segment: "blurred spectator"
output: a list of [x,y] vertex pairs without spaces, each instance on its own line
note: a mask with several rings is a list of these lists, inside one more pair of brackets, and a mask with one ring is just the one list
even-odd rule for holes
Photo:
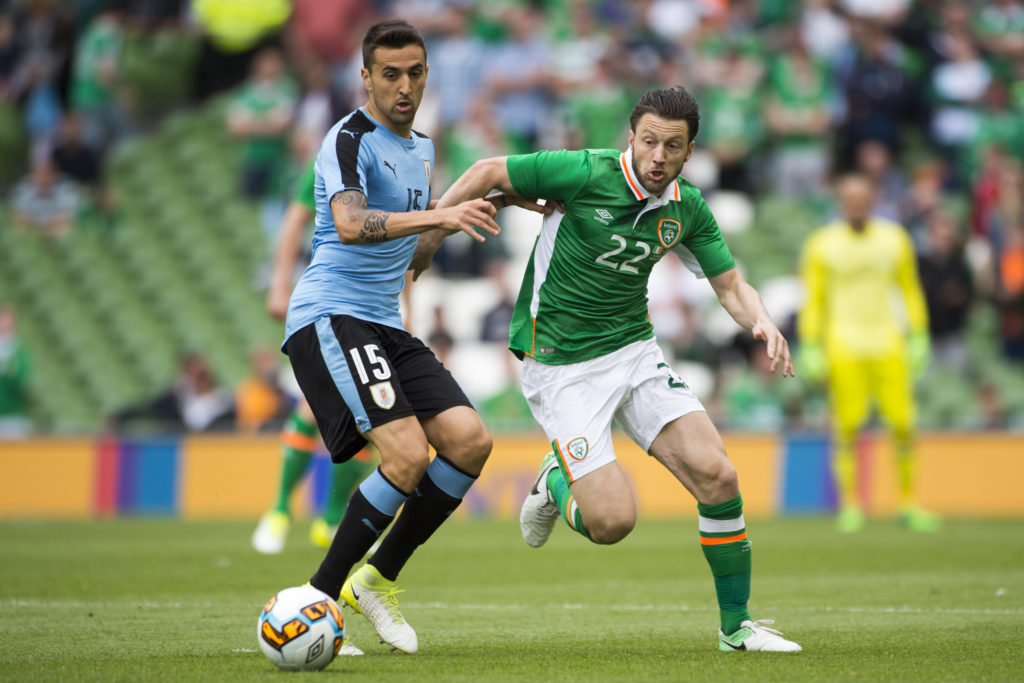
[[[444,131],[465,122],[469,111],[471,119],[474,106],[487,99],[479,96],[487,52],[487,47],[479,37],[473,33],[470,26],[472,9],[468,4],[457,2],[443,2],[438,15],[438,7],[432,8],[433,21],[429,22],[434,30],[426,35],[428,46],[428,61],[431,67],[426,91],[435,98],[440,108],[440,123]],[[415,26],[422,26],[418,20],[409,19]],[[452,171],[452,178],[456,178],[461,172]]]
[[770,371],[771,362],[762,345],[755,342],[752,336],[740,334],[733,343],[741,353],[744,362],[727,375],[720,393],[722,402],[722,419],[729,429],[746,431],[777,432],[785,427],[786,417],[782,393],[787,389],[783,383],[777,381]]
[[455,341],[447,326],[444,315],[444,309],[442,305],[436,305],[433,311],[433,319],[430,333],[426,338],[427,344],[437,357],[442,364],[447,366],[450,354],[455,345]]
[[242,149],[242,188],[246,197],[259,199],[278,192],[281,179],[281,169],[286,159],[286,136],[292,121],[296,104],[296,91],[286,74],[282,53],[277,48],[266,48],[253,59],[250,79],[235,93],[227,112],[227,127],[232,136],[240,140]]
[[937,365],[945,366],[959,373],[967,369],[967,355],[965,331],[973,295],[972,275],[963,253],[963,243],[953,217],[948,211],[937,207],[929,215],[927,222],[927,240],[923,251],[918,258],[918,270],[927,305],[933,357]]
[[75,55],[70,97],[71,106],[80,115],[82,122],[82,136],[88,145],[102,153],[113,143],[130,131],[131,123],[124,101],[122,63],[122,55],[124,40],[123,17],[121,11],[114,6],[108,6],[99,13],[86,28],[78,44]]
[[871,20],[885,26],[893,26],[901,22],[906,16],[912,4],[912,0],[841,0],[836,4],[848,15],[859,18]]
[[[481,320],[480,335],[480,341],[507,347],[511,320],[514,308],[514,302],[512,292],[504,278],[504,268],[496,268],[490,279],[499,285],[500,297],[497,303],[485,312]],[[510,357],[514,358],[513,354],[509,353]]]
[[883,28],[870,22],[855,22],[856,45],[855,52],[843,85],[846,112],[845,119],[839,131],[839,140],[843,165],[848,168],[853,159],[853,153],[864,140],[876,140],[891,150],[896,150],[899,144],[902,125],[912,120],[916,112],[915,104],[919,98],[918,88],[905,72],[904,65],[905,53]]
[[712,153],[719,166],[718,188],[752,193],[754,189],[751,167],[763,136],[762,116],[759,111],[758,87],[762,71],[754,59],[732,46],[721,61],[715,83],[706,90],[701,106],[702,130],[704,138],[703,147]]
[[47,155],[61,116],[62,104],[60,100],[61,85],[59,81],[62,68],[68,58],[72,38],[68,10],[52,0],[30,0],[15,7],[15,39],[18,43],[17,66],[13,79],[12,93],[21,101],[25,127],[32,141],[33,158]]
[[835,10],[830,0],[804,0],[799,29],[802,40],[811,54],[831,64],[835,63],[849,46],[850,32],[847,23]]
[[93,191],[99,186],[101,178],[101,167],[99,156],[93,148],[85,144],[82,134],[82,121],[79,114],[69,113],[63,117],[51,156],[52,162],[59,173],[73,180],[86,189]]
[[971,216],[971,233],[980,236],[989,236],[998,230],[1000,190],[1006,170],[1014,164],[999,146],[987,145],[981,152],[981,160],[971,188],[972,211]]
[[1024,362],[1024,219],[1018,213],[1018,220],[1008,225],[1004,235],[1003,244],[998,256],[997,302],[1000,309],[1000,326],[1002,337],[1003,354],[1009,359],[1018,362]]
[[925,160],[913,167],[910,184],[902,198],[898,221],[908,229],[918,251],[922,250],[928,241],[927,226],[929,218],[939,207],[943,199],[943,189],[945,172],[942,163],[936,160]]
[[547,69],[551,55],[551,45],[544,33],[544,16],[535,5],[510,5],[505,11],[505,18],[510,34],[510,38],[494,47],[485,69],[485,97],[493,100],[498,120],[516,145],[515,152],[528,152],[537,148],[541,132],[549,127],[552,95]]
[[1007,62],[1024,58],[1024,5],[1018,0],[992,0],[984,3],[975,14],[975,28],[986,49],[994,53],[1000,66],[1004,66]]
[[279,428],[288,411],[288,398],[278,383],[279,371],[278,362],[279,352],[270,348],[259,348],[250,355],[250,373],[240,382],[235,391],[235,401],[236,423],[239,430],[248,433],[254,433],[270,427]]
[[[499,299],[492,307],[485,312],[481,320],[479,341],[501,349],[504,362],[504,371],[505,387],[516,384],[515,380],[518,376],[518,360],[508,349],[508,341],[511,321],[514,308],[514,292],[507,279],[507,268],[503,262],[495,262],[487,269],[487,276],[496,286],[500,294]],[[521,395],[518,386],[513,386],[514,391]]]
[[197,432],[227,430],[233,426],[235,419],[233,395],[218,384],[206,359],[198,353],[189,353],[182,358],[178,377],[171,388],[150,400],[122,411],[113,417],[114,427],[124,428],[139,424],[158,427],[164,430]]
[[15,78],[19,62],[20,50],[15,34],[15,26],[13,16],[6,13],[0,13],[0,101],[6,100],[11,94],[15,86]]
[[774,60],[768,77],[768,93],[764,100],[765,120],[774,145],[771,177],[774,191],[783,196],[793,198],[822,192],[829,161],[829,150],[826,136],[831,124],[828,110],[829,82],[827,68],[808,52],[803,40],[794,34],[790,40],[788,49]]
[[695,278],[679,259],[672,255],[660,260],[658,267],[652,270],[648,284],[649,311],[655,335],[661,344],[668,346],[666,357],[696,359],[701,347],[707,343],[703,338],[700,323],[706,302],[714,295],[707,280]]
[[996,81],[989,86],[984,99],[984,106],[978,117],[976,132],[972,141],[972,154],[967,158],[961,160],[962,167],[968,171],[977,173],[989,149],[995,147],[1010,156],[1024,160],[1024,107],[1014,108],[1009,98],[1009,92],[1003,83]]
[[332,66],[340,66],[349,60],[356,59],[361,63],[361,40],[370,24],[377,20],[374,3],[369,0],[295,0],[289,28],[289,44],[300,62],[319,61]]
[[[514,143],[498,123],[492,102],[484,98],[474,98],[468,103],[469,109],[461,123],[451,129],[443,136],[441,148],[444,152],[444,182],[452,182],[476,161],[489,155],[496,156],[511,153]],[[508,256],[504,239],[500,236],[483,242],[472,240],[445,240],[435,254],[434,265],[438,272],[451,276],[462,276],[477,277],[484,275],[491,264],[507,260]]]
[[453,182],[475,162],[488,156],[497,156],[510,153],[513,144],[499,124],[492,103],[485,98],[474,98],[467,103],[468,110],[463,113],[463,119],[445,134],[442,141],[445,163],[445,183]]
[[[243,82],[250,70],[250,62],[254,55],[264,47],[279,42],[278,35],[291,13],[291,0],[191,0],[192,14],[202,33],[202,41],[195,69],[194,90],[197,99],[202,100],[213,95],[233,88]],[[336,31],[344,22],[326,22],[332,31]],[[320,0],[320,4],[329,4]]]
[[175,384],[173,391],[183,425],[189,431],[198,432],[230,428],[235,418],[232,393],[218,383],[208,362],[202,355],[195,353],[187,355],[183,361],[181,372]]
[[868,139],[859,143],[855,150],[855,169],[869,178],[875,188],[876,201],[873,214],[894,221],[899,221],[901,216],[901,206],[907,191],[907,180],[901,169],[894,165],[892,150],[881,141]]
[[14,224],[18,229],[35,232],[50,238],[62,237],[70,232],[80,203],[80,196],[72,181],[60,177],[50,159],[43,159],[35,163],[29,176],[21,181],[14,189],[12,195],[12,202],[14,210]]
[[624,122],[628,121],[636,100],[618,74],[616,66],[617,54],[608,51],[592,68],[592,75],[587,81],[575,84],[564,93],[568,137],[566,141],[566,148],[626,149],[628,140],[628,126]]
[[25,438],[30,434],[31,424],[28,414],[29,387],[31,372],[31,364],[29,354],[17,334],[17,323],[14,309],[9,305],[0,303],[0,440]]
[[[566,0],[566,9],[565,14],[567,21],[564,32],[552,45],[552,59],[551,66],[552,76],[563,81],[562,88],[585,87],[595,79],[598,66],[614,49],[615,42],[599,25],[594,4],[585,0]],[[650,12],[657,3],[653,3],[648,10]]]
[[327,131],[334,122],[334,118],[329,74],[324,64],[319,62],[312,62],[303,71],[303,93],[295,109],[295,123],[291,138],[292,156],[295,163],[301,166],[315,157]]
[[942,148],[954,154],[969,143],[977,134],[979,127],[979,116],[978,107],[992,80],[991,70],[975,47],[969,34],[963,32],[948,35],[946,41],[947,59],[935,67],[931,79],[931,90],[934,101],[931,125],[931,133]]

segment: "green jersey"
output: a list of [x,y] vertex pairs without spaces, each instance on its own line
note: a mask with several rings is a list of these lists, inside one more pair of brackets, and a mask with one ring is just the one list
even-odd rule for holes
[[117,60],[121,52],[123,39],[120,30],[117,25],[105,20],[95,20],[90,24],[78,45],[75,57],[70,94],[73,107],[88,109],[107,105],[115,98],[112,84],[106,82],[102,71],[106,63]]
[[647,285],[652,267],[671,249],[699,276],[713,277],[735,266],[716,222],[697,188],[680,177],[659,196],[652,196],[638,181],[633,171],[631,150],[624,153],[613,150],[538,152],[507,158],[508,175],[517,194],[562,201],[566,214],[555,213],[545,219],[526,270],[511,323],[509,348],[521,358],[526,354],[545,364],[568,364],[592,359],[653,336],[648,310]]
[[310,163],[298,180],[293,193],[292,201],[303,205],[315,213],[316,209],[315,194],[315,165]]

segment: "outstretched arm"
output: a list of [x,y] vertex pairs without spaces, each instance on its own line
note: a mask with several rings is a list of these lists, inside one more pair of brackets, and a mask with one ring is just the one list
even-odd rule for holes
[[739,274],[735,267],[712,278],[708,278],[721,304],[737,323],[753,334],[754,338],[765,341],[767,354],[771,360],[770,372],[774,373],[781,363],[784,376],[794,376],[795,372],[789,350],[788,342],[771,319],[757,291]]
[[[442,195],[437,204],[438,209],[453,206],[472,199],[487,197],[487,201],[497,210],[513,205],[544,214],[550,213],[555,207],[552,203],[542,206],[534,199],[520,197],[516,195],[507,171],[507,156],[484,159],[476,162]],[[422,233],[410,266],[414,281],[427,268],[434,253],[451,231],[435,230]],[[488,195],[494,190],[499,190],[500,194]]]
[[368,209],[365,194],[356,190],[347,190],[334,194],[330,203],[335,226],[342,244],[353,244],[382,242],[420,233],[431,228],[438,228],[446,234],[462,231],[481,242],[485,239],[476,229],[481,229],[493,235],[499,234],[500,230],[494,219],[496,212],[491,203],[481,199],[477,199],[430,210],[409,212],[390,212]]

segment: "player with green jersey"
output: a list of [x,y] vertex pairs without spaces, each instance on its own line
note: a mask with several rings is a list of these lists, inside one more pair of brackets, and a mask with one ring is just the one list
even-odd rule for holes
[[641,186],[631,168],[631,153],[608,150],[563,151],[508,157],[507,170],[511,184],[527,196],[558,197],[567,211],[547,218],[526,271],[510,329],[510,348],[520,356],[531,356],[546,364],[576,363],[609,353],[635,341],[654,337],[647,311],[647,283],[652,267],[669,251],[675,251],[693,271],[712,277],[735,267],[715,221],[699,191],[683,179],[669,185],[661,196],[653,196]]
[[[794,374],[787,342],[769,316],[757,292],[739,274],[711,212],[696,188],[678,176],[692,150],[699,123],[698,104],[682,87],[645,93],[630,115],[629,148],[624,152],[597,150],[545,152],[477,161],[439,200],[442,207],[485,195],[492,190],[557,202],[563,210],[546,216],[525,274],[511,324],[510,349],[523,360],[523,393],[553,446],[520,513],[523,538],[532,546],[544,545],[560,515],[571,528],[597,544],[617,543],[634,528],[637,512],[632,489],[614,454],[610,427],[614,418],[634,441],[666,467],[697,500],[701,547],[713,573],[720,612],[719,649],[794,652],[802,648],[748,613],[752,561],[736,471],[727,458],[723,442],[698,399],[667,364],[655,340],[648,316],[647,287],[651,268],[671,250],[698,276],[708,278],[721,304],[739,324],[765,343],[773,374],[781,365],[783,376]],[[443,235],[423,237],[412,267],[421,271]]]

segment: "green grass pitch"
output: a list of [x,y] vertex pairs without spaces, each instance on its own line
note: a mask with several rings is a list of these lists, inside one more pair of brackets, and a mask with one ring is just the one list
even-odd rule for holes
[[561,526],[544,549],[531,549],[521,541],[516,521],[454,519],[417,553],[403,575],[402,607],[420,635],[420,654],[408,657],[379,646],[367,621],[345,610],[347,631],[368,655],[338,659],[320,674],[278,673],[257,648],[256,621],[261,606],[277,589],[306,582],[322,555],[307,543],[304,524],[296,524],[284,555],[259,557],[247,545],[253,522],[185,522],[163,519],[122,519],[100,522],[0,522],[0,679],[13,681],[278,680],[309,676],[355,680],[872,680],[1024,680],[1024,521],[952,521],[937,535],[914,535],[889,522],[874,522],[856,536],[839,536],[827,519],[751,520],[748,527],[754,546],[753,617],[776,619],[776,626],[805,647],[800,654],[719,653],[716,644],[717,613],[711,579],[698,545],[695,520],[642,520],[630,538],[613,547],[593,546]]

